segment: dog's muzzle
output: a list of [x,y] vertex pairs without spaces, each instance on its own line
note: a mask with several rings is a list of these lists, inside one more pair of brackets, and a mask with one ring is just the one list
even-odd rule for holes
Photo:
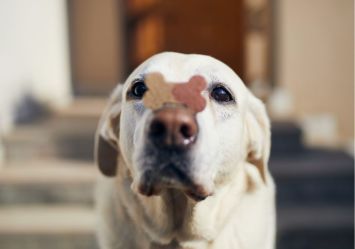
[[195,113],[181,105],[167,105],[153,112],[153,116],[151,121],[147,128],[148,140],[147,148],[149,148],[147,154],[150,158],[149,163],[143,171],[138,190],[142,194],[148,196],[160,194],[163,189],[170,188],[180,189],[193,199],[198,200],[203,200],[209,195],[204,189],[193,181],[191,177],[190,158],[191,150],[198,136],[198,126]]

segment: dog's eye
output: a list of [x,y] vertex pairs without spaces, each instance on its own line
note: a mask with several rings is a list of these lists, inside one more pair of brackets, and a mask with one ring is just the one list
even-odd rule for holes
[[212,89],[211,93],[211,97],[214,99],[218,102],[228,102],[233,101],[233,98],[231,94],[225,87],[221,86],[216,86],[216,87]]
[[148,90],[144,82],[142,81],[137,81],[137,83],[136,81],[132,87],[131,92],[131,94],[136,98],[142,98],[145,92]]

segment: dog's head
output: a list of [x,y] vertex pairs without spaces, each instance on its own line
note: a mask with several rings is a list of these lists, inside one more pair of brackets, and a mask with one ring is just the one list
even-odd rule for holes
[[[153,56],[143,63],[131,74],[123,85],[117,86],[99,125],[96,142],[96,156],[101,172],[107,176],[116,176],[120,160],[124,161],[133,179],[132,186],[133,190],[148,196],[155,195],[168,188],[179,189],[195,200],[201,200],[212,194],[218,186],[225,184],[244,166],[246,161],[254,164],[265,184],[270,145],[270,128],[264,105],[250,93],[241,80],[228,66],[213,58],[201,55],[187,55],[175,53],[164,53]],[[164,81],[163,85],[154,88],[154,84],[163,84],[159,81]],[[194,83],[197,79],[201,83]]]

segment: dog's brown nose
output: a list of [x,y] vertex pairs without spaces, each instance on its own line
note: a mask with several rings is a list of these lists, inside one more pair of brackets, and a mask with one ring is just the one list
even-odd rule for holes
[[189,109],[181,107],[166,107],[158,110],[154,113],[154,117],[151,123],[149,133],[150,133],[150,137],[155,144],[159,146],[166,146],[171,147],[186,148],[195,141],[198,132],[198,128],[195,116]]

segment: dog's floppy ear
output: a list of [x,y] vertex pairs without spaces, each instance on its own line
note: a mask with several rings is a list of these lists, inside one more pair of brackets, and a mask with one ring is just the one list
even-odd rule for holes
[[261,176],[262,180],[266,183],[266,174],[268,169],[268,165],[267,167],[270,152],[270,148],[271,144],[270,139],[270,122],[268,117],[266,111],[264,104],[258,99],[250,93],[248,97],[248,102],[246,116],[246,124],[247,146],[247,161],[252,164],[256,166]]
[[108,104],[104,112],[101,117],[96,134],[95,141],[95,159],[98,165],[101,172],[106,176],[115,176],[118,164],[119,153],[119,141],[118,143],[119,135],[120,115],[121,109],[122,91],[123,85],[118,85],[111,96]]

